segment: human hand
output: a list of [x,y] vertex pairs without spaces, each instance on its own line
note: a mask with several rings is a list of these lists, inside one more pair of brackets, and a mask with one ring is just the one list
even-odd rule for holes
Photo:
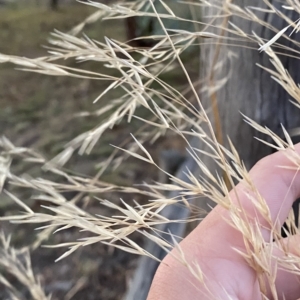
[[[236,250],[246,252],[246,246],[242,233],[229,224],[230,216],[227,210],[218,204],[208,215],[180,244],[186,260],[191,265],[198,264],[205,277],[202,283],[193,276],[186,266],[175,258],[177,254],[175,248],[163,261],[157,271],[147,300],[183,300],[206,299],[240,299],[245,300],[274,299],[269,288],[266,293],[268,298],[263,298],[261,291],[261,282],[258,278],[258,274]],[[282,152],[277,152],[259,161],[249,173],[253,183],[269,208],[272,223],[282,226],[286,219],[293,203],[300,195],[300,175],[295,169],[279,168],[278,166],[296,167]],[[272,242],[271,226],[257,210],[247,195],[248,191],[242,181],[230,194],[231,199],[243,209],[253,224],[257,222],[260,227],[262,239],[271,247],[272,257],[270,265],[275,266],[276,259],[284,255],[283,251],[277,247]],[[279,269],[275,272],[274,285],[279,299],[298,299],[300,295],[299,276],[283,269]],[[299,248],[300,237],[296,235],[282,240],[288,248],[288,252],[300,257],[300,246]],[[295,146],[296,152],[300,154],[300,144]]]

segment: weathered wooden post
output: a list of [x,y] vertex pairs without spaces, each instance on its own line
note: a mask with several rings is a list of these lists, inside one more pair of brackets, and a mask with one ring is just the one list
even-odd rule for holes
[[[256,65],[259,64],[272,69],[268,54],[258,51],[258,43],[248,41],[238,45],[229,46],[230,42],[227,37],[233,38],[233,34],[224,33],[224,39],[219,41],[218,46],[214,43],[207,44],[201,48],[201,77],[206,79],[204,85],[213,88],[215,82],[228,76],[228,80],[223,88],[214,93],[201,93],[201,99],[207,108],[216,104],[211,118],[214,124],[219,137],[224,144],[228,146],[227,135],[231,138],[246,166],[250,168],[261,158],[271,153],[272,149],[258,141],[254,137],[267,139],[243,121],[242,113],[256,121],[262,126],[266,126],[282,137],[281,123],[288,131],[300,125],[299,111],[289,101],[290,97],[287,93],[278,83],[273,80],[268,72]],[[217,22],[230,28],[229,21],[248,34],[254,33],[265,40],[269,40],[277,33],[254,21],[245,19],[233,15]],[[287,50],[280,48],[282,62],[296,82],[300,82],[300,75],[299,70],[300,64],[299,60],[284,55]],[[265,22],[279,30],[287,26],[286,22],[275,13],[253,11]],[[238,0],[233,3],[243,9],[248,6],[268,8],[263,0]],[[211,5],[203,10],[203,15],[215,16],[218,12]],[[283,45],[291,48],[295,47],[291,41],[281,38],[279,42]],[[292,11],[283,12],[292,20],[297,20],[297,13]],[[282,4],[276,1],[270,1],[279,11],[283,9]],[[209,31],[222,34],[222,30],[211,27]],[[222,61],[222,67],[214,70],[215,66]],[[212,20],[205,18],[207,24]],[[202,206],[206,207],[204,202]]]

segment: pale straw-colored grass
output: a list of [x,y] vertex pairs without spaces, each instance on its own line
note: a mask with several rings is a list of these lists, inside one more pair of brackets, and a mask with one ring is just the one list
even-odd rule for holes
[[[229,1],[183,1],[183,5],[188,5],[196,9],[208,6],[213,7],[219,12],[210,24],[196,20],[187,20],[176,15],[165,2],[158,0],[165,8],[165,13],[157,12],[154,0],[122,1],[108,5],[91,1],[84,3],[95,8],[96,12],[68,33],[52,32],[48,54],[43,57],[31,59],[0,54],[0,63],[10,62],[23,70],[54,76],[67,76],[97,80],[105,80],[110,83],[105,91],[100,91],[95,103],[115,89],[122,89],[123,96],[112,100],[104,107],[94,112],[96,116],[109,112],[109,116],[95,128],[83,133],[68,143],[61,154],[49,161],[41,155],[30,149],[16,147],[4,137],[0,141],[1,152],[0,161],[0,187],[23,211],[20,215],[3,216],[0,220],[8,220],[14,223],[35,223],[41,230],[35,243],[28,247],[35,248],[46,241],[50,233],[73,228],[89,232],[90,236],[83,239],[47,247],[66,247],[70,248],[58,260],[87,245],[100,242],[140,255],[153,256],[130,238],[132,232],[137,232],[168,251],[174,248],[178,249],[177,259],[186,266],[197,280],[202,283],[204,276],[199,265],[189,265],[175,238],[173,244],[165,242],[156,226],[171,222],[187,222],[199,220],[198,210],[185,199],[189,197],[206,197],[230,211],[232,225],[243,234],[247,252],[240,253],[259,275],[263,294],[268,284],[274,299],[278,298],[274,284],[275,272],[271,265],[272,249],[262,237],[259,224],[250,222],[242,208],[231,199],[229,192],[236,182],[243,181],[253,196],[249,198],[270,227],[277,246],[287,254],[276,262],[278,266],[299,274],[299,257],[288,253],[280,241],[280,231],[272,222],[268,207],[249,177],[248,172],[231,142],[228,150],[223,146],[221,137],[211,123],[210,114],[218,118],[215,92],[224,87],[230,75],[220,80],[214,80],[214,75],[210,77],[212,85],[200,87],[212,96],[213,106],[210,111],[205,110],[199,97],[199,82],[193,82],[180,56],[190,45],[230,45],[242,48],[245,41],[250,48],[265,52],[270,58],[274,68],[265,70],[289,93],[298,109],[300,105],[299,86],[284,68],[280,60],[281,51],[285,50],[290,57],[299,57],[299,51],[287,48],[277,43],[280,37],[288,40],[298,47],[300,43],[292,38],[299,28],[299,20],[289,20],[284,14],[285,9],[300,12],[299,2],[290,0],[283,1],[283,12],[277,11],[270,2],[265,0],[261,7],[240,7]],[[169,131],[178,134],[189,148],[189,152],[204,175],[198,178],[187,170],[189,182],[185,182],[170,174],[171,183],[146,183],[140,187],[122,187],[101,181],[101,175],[108,166],[118,167],[126,157],[130,156],[160,168],[143,144],[148,141],[154,142]],[[163,29],[164,35],[147,37],[156,41],[155,47],[141,48],[107,38],[104,43],[89,39],[86,35],[78,38],[85,25],[101,20],[126,18],[135,16],[153,17],[157,19]],[[125,118],[129,122],[135,117],[144,125],[134,133],[127,144],[117,145],[114,154],[101,164],[99,173],[93,178],[76,177],[62,168],[75,152],[90,153],[105,131],[113,127]],[[263,142],[279,151],[285,152],[298,170],[300,159],[296,152],[287,131],[283,128],[286,142],[270,130],[261,126],[245,116],[245,122],[272,139],[274,144]],[[45,170],[56,175],[58,179],[54,182],[46,178],[32,178],[12,173],[10,166],[14,159],[20,159],[39,166]],[[3,189],[5,180],[11,185],[36,191],[35,199],[43,201],[45,212],[41,213],[34,212],[23,200]],[[255,34],[242,31],[237,25],[227,21],[233,15],[265,26],[274,32],[274,38],[266,42]],[[78,199],[86,194],[93,195],[103,205],[116,211],[113,216],[92,215],[77,205]],[[147,196],[150,201],[146,204],[135,203],[133,207],[122,200],[120,206],[102,198],[105,193],[115,191],[132,194],[139,193]],[[160,214],[163,209],[172,204],[184,205],[195,209],[189,220],[170,220]],[[74,60],[79,63],[91,61],[117,71],[118,77],[84,69],[68,67],[58,62],[62,60]],[[177,88],[163,81],[159,75],[180,70],[185,74],[187,85]],[[279,31],[259,17],[259,12],[273,13],[286,20],[289,25]],[[185,30],[170,30],[164,26],[163,19],[180,20],[193,23],[196,30],[192,32]],[[24,285],[33,284],[33,292],[40,291],[38,285],[26,268],[21,276],[18,269],[13,273]],[[218,174],[206,166],[201,159],[202,154],[211,157],[219,167]],[[207,145],[210,152],[190,146],[189,142],[192,137]],[[61,194],[66,191],[78,191],[80,195],[69,201]],[[149,111],[148,118],[138,116],[136,112],[140,106]],[[178,197],[169,199],[165,196],[168,191],[177,191]],[[216,58],[214,73],[222,66],[222,59]],[[298,229],[292,224],[293,214],[286,223],[298,234]],[[1,282],[13,292],[13,287],[1,276]],[[8,258],[12,250],[7,246],[2,256]],[[290,37],[287,32],[291,27],[294,32]],[[120,150],[124,155],[116,157]],[[160,88],[153,88],[153,83]],[[192,94],[192,101],[187,94]],[[263,275],[269,282],[264,282]],[[150,9],[144,10],[146,4]],[[221,34],[215,33],[216,28]],[[15,261],[16,269],[19,262]]]
[[[3,233],[0,233],[0,239],[1,243],[0,252],[0,267],[5,270],[7,274],[8,274],[18,281],[23,287],[27,288],[30,294],[30,298],[36,300],[50,300],[51,297],[46,295],[43,290],[40,283],[38,278],[33,273],[32,269],[30,256],[28,248],[19,249],[19,250],[13,248],[10,244],[10,237],[6,238]],[[0,273],[0,282],[8,289],[11,299],[25,299],[18,289],[2,275]]]

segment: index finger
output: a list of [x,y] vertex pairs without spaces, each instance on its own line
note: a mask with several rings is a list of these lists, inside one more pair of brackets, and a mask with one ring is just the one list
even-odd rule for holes
[[[300,144],[297,144],[294,150],[289,149],[275,153],[264,158],[255,165],[249,173],[249,175],[254,186],[258,193],[257,194],[242,182],[238,184],[234,190],[232,190],[230,194],[234,202],[240,205],[250,219],[256,220],[261,227],[266,228],[263,232],[264,238],[268,241],[270,237],[271,226],[274,225],[281,227],[287,218],[294,201],[300,197],[300,177],[299,166],[289,159],[292,155],[300,155]],[[271,224],[263,214],[259,210],[257,206],[250,200],[251,198],[257,201],[264,201],[269,210],[269,215],[271,220]],[[259,194],[261,199],[257,199]]]

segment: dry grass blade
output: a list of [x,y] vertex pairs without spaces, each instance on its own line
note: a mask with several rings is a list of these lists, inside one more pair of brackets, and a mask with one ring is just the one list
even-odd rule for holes
[[[0,249],[0,265],[7,273],[11,275],[20,282],[23,286],[27,288],[30,293],[31,298],[35,300],[50,300],[50,296],[47,296],[43,290],[39,282],[34,275],[31,264],[30,257],[28,249],[16,250],[10,246],[9,237],[7,240],[2,231],[1,236],[1,240],[2,246]],[[15,297],[20,297],[16,291],[9,282],[2,275],[0,278],[1,283],[5,285],[10,291],[11,295],[15,295]]]

